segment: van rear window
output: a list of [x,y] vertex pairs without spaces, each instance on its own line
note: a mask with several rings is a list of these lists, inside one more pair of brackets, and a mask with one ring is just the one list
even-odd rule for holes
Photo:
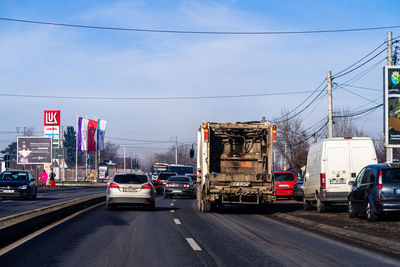
[[127,174],[116,175],[113,180],[117,183],[126,184],[142,184],[147,182],[147,178],[145,175]]
[[292,181],[296,178],[290,173],[275,173],[275,181]]
[[395,183],[400,182],[400,168],[390,168],[392,169],[388,169],[384,170],[383,177],[383,183]]

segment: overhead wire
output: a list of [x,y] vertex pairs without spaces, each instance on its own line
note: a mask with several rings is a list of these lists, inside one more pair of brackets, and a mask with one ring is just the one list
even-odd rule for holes
[[204,31],[182,30],[169,30],[161,29],[139,28],[111,27],[113,26],[100,26],[79,24],[65,23],[52,22],[48,21],[32,20],[12,18],[0,17],[0,20],[4,21],[13,22],[33,24],[67,27],[78,28],[90,29],[103,30],[122,31],[139,32],[156,33],[179,34],[191,34],[234,35],[272,35],[295,34],[309,34],[328,33],[349,32],[366,31],[379,30],[400,28],[400,25],[369,27],[356,28],[336,29],[309,30],[291,31]]

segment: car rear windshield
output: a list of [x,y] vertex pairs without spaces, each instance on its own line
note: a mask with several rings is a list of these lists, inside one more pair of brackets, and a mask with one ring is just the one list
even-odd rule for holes
[[294,176],[290,173],[275,173],[275,180],[278,181],[293,181],[295,179]]
[[384,171],[383,179],[383,183],[396,183],[400,182],[400,168],[394,168],[392,169],[388,169]]
[[28,174],[24,172],[3,172],[0,176],[0,180],[28,180]]
[[192,178],[186,177],[172,177],[167,181],[170,182],[185,182],[189,183],[191,179]]
[[160,173],[160,174],[158,178],[158,179],[163,180],[167,180],[170,178],[168,177],[174,176],[177,174],[175,173]]
[[125,184],[142,184],[147,182],[147,178],[145,175],[129,174],[120,174],[122,175],[117,175],[114,177],[114,181],[118,183]]

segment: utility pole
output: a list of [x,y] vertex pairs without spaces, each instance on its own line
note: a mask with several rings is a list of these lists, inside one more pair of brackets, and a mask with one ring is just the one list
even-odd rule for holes
[[126,147],[124,144],[123,148],[124,154],[123,152],[124,158],[124,171],[126,171]]
[[331,71],[328,71],[328,78],[327,76],[328,84],[328,138],[332,138],[333,136],[333,124],[332,105],[332,84]]
[[177,144],[178,146],[177,137],[178,136],[175,136],[175,164],[178,164],[178,149]]
[[284,149],[284,154],[285,152],[284,159],[284,167],[283,165],[284,170],[287,170],[287,143],[285,140]]
[[[388,32],[387,33],[387,66],[392,66],[392,32],[390,31]],[[388,163],[392,163],[393,161],[393,148],[389,147],[386,147],[386,162]],[[389,103],[386,103],[386,107],[388,104]],[[386,131],[387,133],[387,130]]]

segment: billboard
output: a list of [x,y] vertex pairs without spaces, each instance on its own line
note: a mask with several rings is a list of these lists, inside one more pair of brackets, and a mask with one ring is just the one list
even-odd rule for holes
[[47,137],[17,137],[17,164],[42,164],[51,163],[51,157],[52,149],[51,138]]
[[385,145],[388,147],[400,147],[400,66],[386,66],[384,72],[385,94],[385,107],[384,111],[385,113]]
[[44,110],[44,136],[53,138],[52,139],[52,143],[54,148],[59,148],[60,146],[60,110]]

